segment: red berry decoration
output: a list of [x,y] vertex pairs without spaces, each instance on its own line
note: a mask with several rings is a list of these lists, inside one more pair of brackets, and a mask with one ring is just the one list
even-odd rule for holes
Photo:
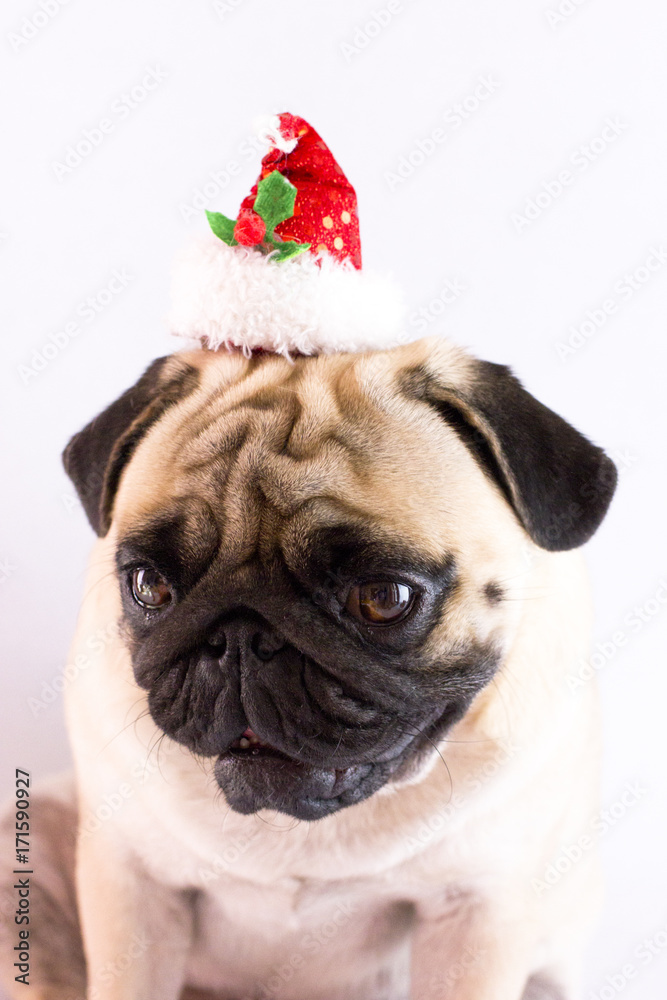
[[266,231],[266,225],[263,219],[253,210],[244,209],[240,211],[233,233],[234,237],[238,244],[245,246],[255,246],[263,241]]

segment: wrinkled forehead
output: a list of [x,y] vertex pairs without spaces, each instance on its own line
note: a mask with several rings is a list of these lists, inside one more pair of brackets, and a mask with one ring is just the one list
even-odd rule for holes
[[124,474],[116,502],[115,517],[121,536],[140,523],[155,522],[166,510],[187,511],[195,526],[188,534],[196,537],[203,504],[216,520],[221,544],[238,550],[239,559],[263,537],[280,537],[286,545],[315,530],[345,524],[374,526],[375,531],[399,538],[437,561],[451,553],[453,538],[461,538],[456,524],[469,521],[476,508],[484,520],[499,501],[457,435],[428,406],[410,398],[402,389],[399,374],[378,355],[377,359],[356,359],[346,356],[300,359],[293,363],[277,358],[248,362],[223,358],[204,367],[198,390],[166,414],[141,443]]

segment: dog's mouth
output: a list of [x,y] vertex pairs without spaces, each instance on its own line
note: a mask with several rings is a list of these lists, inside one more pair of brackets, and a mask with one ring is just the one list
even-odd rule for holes
[[396,748],[393,754],[340,767],[341,761],[321,761],[316,763],[308,759],[304,749],[304,759],[289,755],[266,741],[250,727],[246,728],[218,758],[215,767],[215,777],[229,804],[237,813],[248,814],[264,809],[273,809],[303,820],[317,820],[342,808],[363,801],[416,760],[425,747],[432,745],[440,726],[449,727],[451,708],[424,732],[417,733],[408,743]]
[[229,805],[236,813],[249,814],[264,809],[276,810],[302,820],[320,819],[342,808],[362,802],[389,781],[410,775],[438,740],[463,713],[466,702],[453,702],[425,727],[416,731],[408,740],[398,740],[392,752],[384,752],[368,760],[368,743],[357,761],[345,766],[344,760],[311,756],[312,748],[295,751],[299,756],[291,756],[268,742],[249,726],[219,755],[214,766],[215,778]]
[[[251,729],[247,728],[240,737],[233,741],[226,754],[240,760],[259,761],[269,759],[281,760],[296,767],[306,767],[310,766],[280,750],[263,740]],[[345,767],[331,767],[338,783],[349,772],[353,770],[356,765]]]
[[296,764],[300,763],[263,740],[251,728],[246,728],[242,735],[232,742],[227,752],[235,757],[242,759],[254,759],[277,758]]
[[309,763],[288,755],[262,739],[253,729],[246,728],[218,758],[215,767],[216,778],[230,805],[235,811],[246,814],[265,808],[281,811],[300,819],[312,820],[320,818],[342,807],[362,800],[378,788],[388,776],[389,765],[355,764],[345,767]]

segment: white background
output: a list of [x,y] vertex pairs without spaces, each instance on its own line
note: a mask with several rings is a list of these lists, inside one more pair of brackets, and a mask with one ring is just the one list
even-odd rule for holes
[[[586,997],[604,995],[605,978],[631,962],[637,975],[621,992],[627,1000],[663,998],[667,981],[667,947],[645,963],[636,949],[667,926],[667,878],[664,857],[667,684],[664,651],[667,566],[663,453],[667,256],[650,273],[641,269],[654,248],[667,250],[667,71],[664,5],[656,0],[561,0],[543,0],[418,0],[318,3],[313,0],[144,1],[45,0],[48,18],[35,1],[11,0],[2,8],[2,191],[0,223],[4,469],[0,589],[5,626],[1,686],[3,795],[17,765],[42,776],[69,763],[60,698],[52,687],[66,661],[92,535],[59,462],[68,437],[132,383],[149,360],[176,347],[164,324],[171,258],[191,235],[207,231],[203,212],[191,210],[197,191],[209,183],[205,206],[232,215],[257,175],[259,159],[242,154],[257,114],[287,109],[313,122],[351,178],[359,196],[365,264],[399,275],[414,309],[428,309],[428,333],[444,333],[486,359],[509,363],[533,393],[610,451],[621,468],[620,488],[608,518],[588,549],[597,615],[595,638],[610,653],[600,671],[607,739],[602,804],[613,806],[630,780],[647,789],[601,842],[608,879],[606,909],[588,956]],[[105,117],[113,126],[96,148],[58,178],[57,162]],[[117,268],[133,278],[89,323],[78,313],[82,302],[105,288]],[[564,358],[556,349],[610,298],[617,309]],[[150,69],[165,77],[128,112],[117,109]],[[73,320],[80,331],[37,371],[45,344]],[[456,279],[466,288],[446,309],[437,301],[447,282]],[[639,268],[636,292],[613,291]],[[395,182],[401,156],[414,163],[409,177]],[[493,92],[484,100],[473,98],[481,77]],[[553,179],[568,169],[572,181],[560,192]],[[638,606],[647,620],[634,627],[628,618]],[[436,127],[445,131],[440,145],[426,141]],[[519,219],[539,194],[530,223]],[[620,629],[628,640],[616,649],[612,638]],[[465,121],[454,107],[465,102]],[[234,161],[239,173],[225,180]]]

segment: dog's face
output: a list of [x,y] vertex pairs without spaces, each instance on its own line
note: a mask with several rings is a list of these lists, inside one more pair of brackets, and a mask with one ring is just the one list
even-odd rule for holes
[[444,733],[463,716],[499,666],[520,612],[520,602],[504,600],[508,581],[525,572],[528,537],[547,550],[573,548],[589,538],[603,517],[615,485],[614,467],[599,449],[524,391],[506,369],[471,359],[439,340],[374,354],[285,359],[194,351],[159,360],[129,391],[71,441],[64,458],[95,531],[105,535],[113,522],[118,580],[135,677],[158,728],[197,754],[215,758],[215,776],[231,806],[243,814],[270,807],[303,819],[315,819],[370,796],[388,781],[407,780],[429,764]]

